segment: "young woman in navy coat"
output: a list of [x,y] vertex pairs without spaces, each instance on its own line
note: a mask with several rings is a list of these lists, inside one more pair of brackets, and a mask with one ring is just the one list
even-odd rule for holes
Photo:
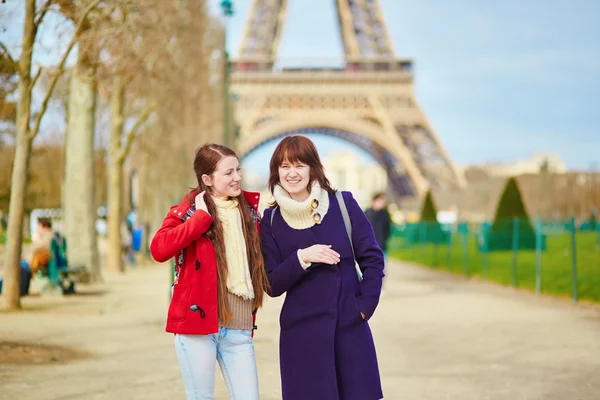
[[351,244],[346,232],[342,213],[334,190],[327,179],[314,143],[305,137],[296,135],[284,138],[276,148],[270,162],[269,188],[276,202],[266,211],[261,223],[262,248],[269,282],[271,286],[269,294],[274,297],[287,294],[280,316],[280,364],[283,400],[374,400],[383,398],[374,341],[367,321],[374,313],[380,297],[384,263],[383,254],[375,239],[371,225],[350,192],[342,193],[352,226],[352,240],[356,259],[364,276],[360,282],[355,267]]

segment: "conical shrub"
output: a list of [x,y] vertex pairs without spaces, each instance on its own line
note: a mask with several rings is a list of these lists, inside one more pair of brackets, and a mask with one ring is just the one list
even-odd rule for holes
[[421,222],[437,222],[437,208],[433,200],[433,197],[431,191],[428,191],[426,194],[421,211]]
[[516,178],[511,177],[506,183],[497,207],[493,224],[489,233],[489,250],[507,250],[513,248],[513,243],[515,228],[515,219],[518,219],[518,247],[522,249],[531,249],[535,248],[535,233],[524,204],[522,196]]
[[450,232],[443,230],[441,225],[437,220],[437,209],[431,191],[428,191],[423,202],[421,213],[421,220],[417,227],[418,231],[416,242],[427,243],[447,243]]

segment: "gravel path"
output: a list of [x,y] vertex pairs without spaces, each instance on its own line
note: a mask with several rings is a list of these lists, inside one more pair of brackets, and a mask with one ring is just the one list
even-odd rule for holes
[[[393,262],[388,267],[384,296],[371,324],[375,336],[386,399],[430,400],[520,400],[598,400],[600,396],[600,312],[597,307],[574,305],[569,302],[463,279],[403,263]],[[183,399],[184,395],[172,343],[173,337],[164,332],[164,319],[168,303],[168,267],[153,265],[131,270],[124,276],[105,274],[106,285],[85,288],[85,293],[65,298],[30,297],[22,299],[25,311],[17,313],[0,313],[0,341],[65,346],[87,356],[65,362],[59,352],[50,363],[22,364],[0,364],[0,399],[38,400],[97,399]],[[271,299],[260,313],[255,341],[260,380],[261,400],[281,399],[278,364],[278,314],[283,299]],[[216,399],[228,399],[220,372],[217,372]]]

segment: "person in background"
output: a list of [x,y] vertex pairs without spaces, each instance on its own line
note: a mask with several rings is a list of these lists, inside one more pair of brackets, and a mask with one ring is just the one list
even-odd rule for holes
[[385,193],[379,192],[374,195],[372,199],[371,207],[366,210],[365,213],[372,226],[377,241],[384,254],[385,259],[387,255],[387,244],[391,231],[391,226],[392,224],[390,215],[387,209],[387,197]]
[[126,221],[121,221],[120,227],[121,239],[121,251],[125,264],[132,266],[135,264],[134,253],[132,247],[132,236],[131,232],[128,228],[128,225]]
[[[46,275],[50,261],[52,241],[55,235],[52,229],[52,221],[48,218],[43,217],[38,219],[37,231],[32,234],[32,243],[30,249],[30,262],[27,262],[25,259],[21,260],[20,269],[20,295],[23,296],[29,294],[30,284],[31,279],[37,276],[39,271],[41,275]],[[0,294],[2,291],[3,282],[0,278]]]
[[44,273],[48,266],[50,255],[50,248],[54,233],[52,229],[52,221],[48,218],[38,218],[38,230],[32,235],[31,254],[31,260],[29,265],[33,277],[39,269]]

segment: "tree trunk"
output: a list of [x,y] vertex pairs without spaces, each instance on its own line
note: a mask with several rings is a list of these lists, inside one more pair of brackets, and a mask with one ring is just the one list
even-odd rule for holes
[[9,214],[6,255],[5,262],[6,266],[2,291],[3,299],[3,308],[10,309],[15,309],[20,308],[20,265],[22,250],[22,240],[24,212],[24,208],[27,184],[27,173],[29,165],[32,141],[25,137],[18,137],[12,174],[10,203],[9,208]]
[[121,156],[121,147],[124,119],[124,89],[123,78],[119,76],[115,76],[111,95],[111,125],[109,159],[109,184],[108,221],[108,264],[109,270],[117,272],[124,272],[124,266],[121,254],[121,244],[122,240],[120,227],[122,216],[123,160]]
[[71,265],[83,265],[89,269],[91,282],[102,282],[102,277],[100,268],[95,225],[97,211],[95,201],[94,144],[95,110],[96,101],[95,84],[95,71],[80,57],[77,68],[72,72],[69,103],[68,135],[65,143],[66,161],[65,167],[66,171],[63,207],[68,258]]
[[19,96],[17,105],[16,128],[16,150],[12,174],[7,241],[5,260],[5,268],[2,293],[2,309],[20,309],[20,263],[22,248],[22,232],[29,163],[31,152],[32,139],[29,135],[29,126],[31,99],[31,65],[33,48],[36,32],[34,21],[36,12],[35,5],[35,0],[27,0],[25,7],[25,16],[21,55],[19,62]]

